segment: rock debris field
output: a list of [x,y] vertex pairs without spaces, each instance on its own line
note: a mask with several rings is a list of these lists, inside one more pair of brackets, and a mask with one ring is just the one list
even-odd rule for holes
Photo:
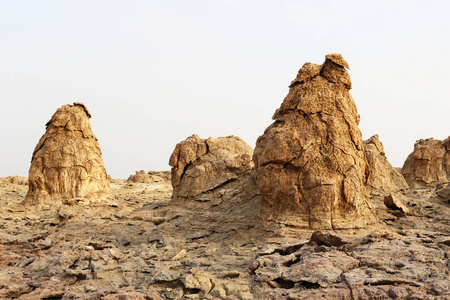
[[21,205],[28,188],[24,180],[3,177],[0,184],[1,205],[0,210],[0,297],[4,299],[181,299],[285,299],[313,299],[321,297],[339,299],[405,299],[450,299],[450,198],[440,197],[432,190],[420,190],[403,197],[410,214],[386,208],[382,196],[373,196],[371,200],[380,223],[367,229],[331,231],[321,231],[322,236],[311,238],[315,231],[279,226],[266,228],[240,213],[190,209],[170,205],[172,190],[169,180],[152,183],[135,183],[115,179],[111,184],[113,198],[99,203],[81,203],[55,208],[49,205],[38,211]]
[[430,138],[418,140],[402,168],[394,168],[386,157],[381,139],[377,134],[363,142],[355,103],[349,92],[352,86],[347,63],[340,54],[329,54],[322,65],[305,63],[289,87],[289,93],[273,116],[274,121],[257,140],[255,150],[237,136],[201,138],[194,134],[177,144],[168,159],[171,171],[140,171],[126,179],[112,179],[104,167],[100,145],[90,126],[91,115],[85,105],[77,102],[60,107],[46,125],[46,131],[34,148],[28,178],[15,176],[0,178],[0,299],[343,299],[450,299],[450,137],[443,141]]

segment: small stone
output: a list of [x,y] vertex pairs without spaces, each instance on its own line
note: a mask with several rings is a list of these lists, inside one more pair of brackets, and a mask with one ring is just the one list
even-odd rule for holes
[[225,290],[220,286],[216,286],[211,290],[210,295],[217,298],[225,299],[227,296],[227,294]]
[[387,207],[391,209],[398,210],[404,213],[404,214],[408,214],[409,212],[409,210],[398,197],[393,194],[390,194],[384,198],[384,203],[386,206]]
[[179,260],[185,257],[186,257],[187,252],[186,251],[185,249],[182,249],[179,253],[172,258],[171,259],[172,261]]
[[310,243],[317,243],[315,244],[320,245],[331,246],[340,247],[348,243],[342,240],[342,238],[336,235],[328,233],[324,233],[320,231],[315,231],[312,235],[310,241]]
[[185,288],[190,289],[201,289],[202,286],[201,285],[198,280],[191,275],[189,274],[182,278],[181,280]]
[[227,295],[238,295],[238,293],[247,292],[249,292],[249,287],[245,285],[242,285],[233,283],[229,283],[224,286]]
[[159,272],[153,277],[153,281],[159,282],[161,281],[165,282],[169,282],[174,281],[180,278],[181,275],[179,271],[165,270]]
[[164,292],[164,294],[165,298],[170,299],[181,299],[179,298],[183,297],[183,289],[180,287],[178,287],[174,289],[170,288],[167,288]]
[[148,221],[155,224],[156,225],[162,224],[162,223],[166,221],[167,220],[163,217],[152,217],[148,219]]
[[248,291],[239,291],[237,295],[238,299],[241,300],[253,300],[254,298],[254,296]]
[[213,286],[210,276],[207,275],[203,273],[198,273],[193,276],[197,279],[201,286],[201,290],[207,294],[210,292]]

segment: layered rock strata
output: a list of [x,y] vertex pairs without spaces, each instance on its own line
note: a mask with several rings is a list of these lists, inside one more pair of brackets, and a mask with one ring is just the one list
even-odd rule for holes
[[351,85],[350,77],[346,70],[348,64],[340,54],[328,54],[323,65],[305,63],[291,84],[289,92],[280,107],[273,116],[275,122],[266,129],[263,135],[258,138],[253,157],[257,184],[261,193],[260,217],[264,220],[310,229],[336,229],[364,227],[373,221],[371,205],[365,195],[365,176],[366,164],[361,134],[358,127],[359,117],[355,103],[349,92]]
[[110,196],[110,189],[107,175],[101,155],[101,150],[97,139],[91,130],[90,113],[84,104],[76,102],[72,105],[65,105],[58,109],[46,125],[46,131],[37,144],[33,153],[29,173],[29,190],[23,203],[29,205],[45,203],[61,203],[75,198],[92,199],[102,199]]
[[402,175],[398,172],[395,169],[386,158],[383,145],[379,140],[378,135],[375,135],[367,140],[363,141],[364,152],[365,152],[367,162],[366,177],[366,185],[371,192],[385,195],[407,189],[408,185]]
[[418,140],[414,146],[414,150],[407,158],[402,168],[401,172],[411,188],[435,187],[441,185],[450,183],[450,137],[449,137],[443,141],[431,138]]

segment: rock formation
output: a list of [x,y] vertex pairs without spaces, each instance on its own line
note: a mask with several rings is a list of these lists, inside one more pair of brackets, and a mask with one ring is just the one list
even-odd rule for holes
[[166,181],[170,180],[170,171],[150,171],[147,173],[143,170],[139,171],[137,170],[135,175],[131,175],[127,180],[127,182],[142,183],[152,183]]
[[434,187],[440,185],[450,183],[450,136],[447,139],[443,141],[431,138],[417,141],[414,146],[414,150],[407,158],[404,164],[401,172],[411,188]]
[[233,198],[237,197],[244,201],[249,200],[257,196],[258,192],[252,175],[253,163],[251,159],[254,150],[240,138],[233,136],[215,138],[201,139],[196,135],[192,135],[185,140],[177,144],[175,149],[170,158],[170,164],[172,171],[173,201],[186,203],[186,200],[210,201],[216,204],[224,201],[228,202]]
[[366,185],[371,192],[375,192],[381,194],[388,194],[402,190],[406,190],[408,186],[403,176],[395,170],[395,168],[390,164],[385,155],[384,148],[377,135],[375,135],[367,140],[363,141],[364,152],[365,152],[367,162],[366,179]]
[[99,145],[97,139],[92,131],[89,119],[91,116],[84,104],[76,102],[72,105],[65,105],[58,109],[46,126],[46,131],[39,141],[33,153],[29,173],[29,190],[23,203],[31,205],[48,202],[55,203],[68,201],[75,198],[94,199],[107,198],[110,194],[110,188]]
[[359,117],[355,104],[349,92],[351,85],[350,77],[346,70],[348,64],[340,54],[329,54],[323,65],[305,63],[292,83],[288,94],[272,118],[276,121],[267,128],[257,142],[253,157],[255,165],[256,179],[261,195],[260,215],[264,221],[272,221],[298,227],[314,229],[336,229],[364,227],[373,221],[371,206],[365,195],[365,173],[366,165],[361,133],[358,127]]

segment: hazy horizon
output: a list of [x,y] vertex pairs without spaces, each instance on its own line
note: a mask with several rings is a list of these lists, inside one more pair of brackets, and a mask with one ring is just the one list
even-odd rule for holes
[[17,175],[27,176],[33,150],[45,130],[45,125],[59,106],[82,101],[91,112],[92,130],[98,138],[107,171],[114,178],[125,178],[139,170],[169,170],[168,162],[175,145],[194,133],[202,138],[237,135],[254,148],[256,140],[272,122],[271,117],[288,93],[288,86],[304,62],[322,64],[327,53],[341,53],[349,65],[353,88],[351,92],[361,117],[360,129],[365,140],[378,133],[391,165],[399,168],[412,151],[416,140],[429,138],[444,139],[450,135],[450,105],[447,88],[450,77],[450,24],[447,20],[450,1],[379,1],[372,3],[357,1],[211,1],[137,1],[55,0],[51,1],[5,1],[0,3],[0,96],[3,104],[0,115],[0,177]]

